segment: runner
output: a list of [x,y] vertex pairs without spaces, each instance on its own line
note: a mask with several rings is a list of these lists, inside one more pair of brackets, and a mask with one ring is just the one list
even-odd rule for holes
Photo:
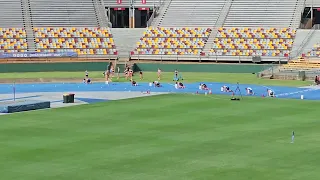
[[161,78],[161,69],[159,67],[157,72],[158,76],[158,80],[162,79]]
[[119,81],[120,75],[120,67],[118,65],[117,70],[117,78]]
[[253,88],[248,87],[246,88],[245,89],[247,93],[247,95],[254,95],[254,93],[252,89]]

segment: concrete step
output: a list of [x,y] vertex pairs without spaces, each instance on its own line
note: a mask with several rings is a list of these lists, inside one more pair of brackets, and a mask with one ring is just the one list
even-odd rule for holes
[[145,30],[145,28],[111,28],[111,32],[113,36],[115,44],[119,54],[119,57],[128,58],[129,58],[130,54],[131,50],[132,52],[136,46],[136,44],[143,35],[143,33]]

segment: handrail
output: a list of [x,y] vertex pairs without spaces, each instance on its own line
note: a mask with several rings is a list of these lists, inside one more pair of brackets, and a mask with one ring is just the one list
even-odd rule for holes
[[[302,13],[304,9],[306,4],[305,5],[306,0],[298,0],[297,4],[296,5],[294,14],[292,18],[293,25],[292,23],[291,27],[298,28],[300,27],[301,13]],[[294,19],[298,19],[298,21],[294,21]]]
[[[147,27],[151,26],[152,23],[155,17],[155,15],[157,12],[158,11],[154,9],[154,10],[151,16],[147,22]],[[155,8],[155,7],[154,6],[154,8]]]
[[[252,63],[253,61],[253,57],[251,56],[235,56],[221,55],[223,56],[215,55],[159,55],[139,54],[131,54],[130,57],[131,60],[146,60],[167,61],[197,61],[201,62],[202,61],[227,62],[236,62],[243,63],[248,62]],[[261,56],[261,62],[278,62],[280,65],[282,62],[286,62],[289,60],[285,57],[264,56]]]
[[155,6],[155,3],[153,7],[153,12],[151,16],[147,22],[147,27],[151,26],[153,21],[156,17],[156,15],[162,6],[163,4],[164,6],[164,1],[159,0],[161,1],[159,1],[159,6]]
[[[157,6],[157,10],[152,13],[152,18],[151,16],[147,22],[147,27],[152,26],[152,22],[153,24],[154,20],[158,20],[154,18],[156,18],[156,13],[160,12],[159,13],[158,16],[161,15],[161,11],[162,12],[164,8],[168,8],[170,5],[172,0],[167,0],[168,1],[170,1],[166,3],[166,1],[166,0],[162,0],[164,1],[160,1],[160,4],[158,8]],[[164,5],[167,4],[166,6]]]
[[[232,0],[227,0],[224,5],[222,9],[220,10],[223,12],[220,12],[217,20],[215,24],[215,27],[222,27],[224,24],[230,11],[230,7],[232,6]],[[222,17],[223,19],[220,18]]]
[[[316,30],[315,25],[308,33],[306,37],[304,39],[299,47],[296,51],[297,52],[295,56],[291,56],[290,59],[295,58],[299,56],[300,56],[300,55],[303,51],[305,47],[309,42],[311,39],[311,38],[315,32]],[[292,52],[291,53],[292,55]]]

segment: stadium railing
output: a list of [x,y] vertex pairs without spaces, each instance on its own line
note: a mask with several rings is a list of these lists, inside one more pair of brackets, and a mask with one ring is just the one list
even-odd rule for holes
[[28,63],[47,62],[90,62],[109,61],[118,60],[118,56],[112,55],[100,55],[102,56],[96,55],[79,55],[81,56],[71,57],[44,57],[46,56],[40,57],[16,57],[4,58],[0,58],[0,63],[17,63],[21,62]]
[[[206,55],[202,56],[192,55],[142,55],[136,54],[138,55],[131,55],[130,58],[132,60],[145,60],[166,61],[197,61],[202,62],[202,61],[223,62],[240,62],[238,63],[244,62],[242,63],[248,62],[252,62],[254,61],[252,56],[210,56]],[[261,62],[287,62],[288,60],[287,58],[281,57],[271,57],[267,56],[265,57],[259,57],[261,58]]]

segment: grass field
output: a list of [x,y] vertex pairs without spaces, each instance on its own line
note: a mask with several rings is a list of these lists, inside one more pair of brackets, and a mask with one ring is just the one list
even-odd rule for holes
[[[0,120],[0,169],[1,179],[10,180],[68,180],[72,179],[95,180],[241,180],[255,179],[264,180],[318,180],[320,175],[318,169],[320,162],[319,102],[292,100],[257,98],[247,98],[238,102],[232,102],[225,96],[181,95],[165,95],[109,102],[65,108],[31,112],[2,116]],[[290,143],[292,130],[296,131],[296,140],[295,144]]]
[[[239,82],[243,84],[271,85],[288,86],[303,86],[310,85],[310,82],[306,81],[281,80],[259,79],[256,74],[244,73],[194,73],[186,72],[182,74],[186,82],[197,82],[201,81],[206,82],[219,82],[234,83]],[[81,81],[84,75],[84,72],[34,72],[30,73],[0,73],[0,79],[12,79],[13,82],[15,79],[36,78],[42,78],[44,79],[53,78],[57,79],[62,78],[79,78],[79,81]],[[147,82],[151,82],[157,79],[157,74],[154,72],[144,72],[144,79],[143,81]],[[162,82],[172,82],[173,74],[172,72],[164,72],[163,75]],[[90,72],[90,78],[103,78],[102,72]],[[126,81],[125,79],[121,77],[120,82]],[[115,77],[114,79],[115,83],[117,81]]]

